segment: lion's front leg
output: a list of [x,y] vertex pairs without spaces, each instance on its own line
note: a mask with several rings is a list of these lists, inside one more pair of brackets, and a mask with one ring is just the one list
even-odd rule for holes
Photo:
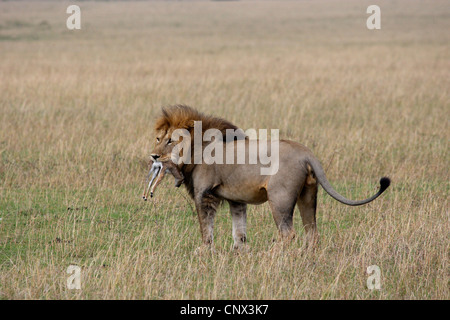
[[246,230],[246,220],[247,216],[246,214],[247,204],[243,203],[239,203],[231,201],[229,201],[231,216],[232,214],[232,232],[234,243],[234,249],[239,249],[243,248],[246,243],[247,239]]
[[218,206],[221,200],[208,191],[203,192],[199,193],[199,195],[195,202],[202,236],[203,244],[212,247],[213,243],[213,231],[215,214]]

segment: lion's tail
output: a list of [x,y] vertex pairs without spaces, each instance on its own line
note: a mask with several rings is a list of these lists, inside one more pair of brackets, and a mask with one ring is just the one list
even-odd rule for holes
[[310,155],[306,160],[306,161],[312,168],[315,174],[317,179],[320,184],[328,194],[336,200],[344,204],[352,206],[357,206],[369,203],[375,199],[379,196],[388,188],[390,184],[390,180],[387,176],[380,179],[380,187],[377,193],[369,198],[362,200],[358,201],[350,200],[344,197],[337,192],[330,184],[326,177],[323,169],[320,163],[317,159]]

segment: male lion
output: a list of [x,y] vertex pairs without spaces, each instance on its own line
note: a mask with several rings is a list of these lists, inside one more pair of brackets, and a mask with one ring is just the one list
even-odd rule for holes
[[[355,206],[371,202],[385,191],[390,184],[390,179],[384,176],[380,181],[380,187],[377,193],[368,199],[357,201],[347,199],[335,191],[326,178],[322,166],[309,149],[298,143],[287,140],[279,140],[279,170],[273,175],[260,175],[261,163],[253,164],[189,164],[183,163],[178,165],[179,170],[183,174],[186,187],[194,201],[200,225],[203,243],[211,246],[213,242],[213,225],[216,210],[221,201],[225,200],[229,202],[232,219],[232,232],[234,243],[234,248],[239,249],[246,243],[246,214],[247,204],[259,204],[269,201],[273,216],[281,237],[285,239],[294,237],[293,222],[293,215],[295,204],[298,206],[308,238],[317,239],[316,216],[316,207],[318,183],[323,187],[328,194],[338,201],[348,205]],[[203,132],[214,127],[226,135],[226,129],[238,129],[235,125],[224,119],[205,115],[188,106],[178,105],[162,109],[162,115],[156,122],[156,145],[151,155],[155,161],[166,161],[170,159],[172,150],[178,142],[172,140],[172,133],[177,129],[187,129],[193,137],[194,121],[202,121],[202,128]],[[236,151],[236,141],[224,142],[224,150],[226,144],[233,143]],[[250,140],[244,139],[247,146]],[[245,148],[247,154],[250,148]]]

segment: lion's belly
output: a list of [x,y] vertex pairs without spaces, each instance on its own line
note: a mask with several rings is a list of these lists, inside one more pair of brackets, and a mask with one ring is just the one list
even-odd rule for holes
[[216,194],[225,199],[234,201],[238,202],[242,202],[250,204],[259,204],[263,203],[267,201],[267,194],[266,190],[263,186],[259,185],[252,185],[246,184],[242,185],[230,184],[225,185],[220,185],[216,190]]

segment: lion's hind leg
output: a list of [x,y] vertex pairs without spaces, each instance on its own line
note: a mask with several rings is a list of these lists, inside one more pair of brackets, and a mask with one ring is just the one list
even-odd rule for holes
[[299,196],[297,201],[297,205],[299,209],[304,227],[308,243],[316,244],[318,240],[318,235],[316,223],[316,215],[317,199],[318,185],[313,172],[308,167],[309,171],[305,183]]
[[295,231],[293,227],[293,217],[294,209],[296,201],[296,194],[287,194],[281,190],[268,190],[268,200],[272,213],[274,220],[279,231],[280,236],[282,240],[292,240],[295,236]]
[[305,170],[292,170],[287,166],[279,168],[279,173],[270,177],[267,187],[267,196],[274,220],[279,231],[280,236],[282,240],[292,240],[295,236],[295,231],[293,225],[293,216],[296,202],[305,181],[306,175]]

